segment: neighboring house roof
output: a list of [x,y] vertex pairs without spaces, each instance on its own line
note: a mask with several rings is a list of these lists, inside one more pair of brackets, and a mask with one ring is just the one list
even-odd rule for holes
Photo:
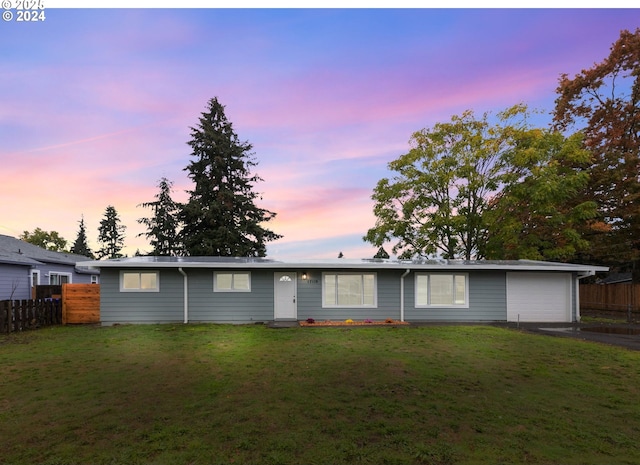
[[469,261],[461,260],[436,260],[420,259],[404,260],[382,259],[350,259],[294,260],[279,260],[263,258],[229,257],[176,257],[142,256],[89,262],[85,265],[108,268],[177,268],[181,267],[196,268],[289,269],[293,268],[322,269],[396,269],[401,270],[414,269],[483,270],[556,271],[583,272],[608,271],[607,267],[539,261],[521,260],[494,261],[486,260]]
[[54,252],[18,239],[10,236],[0,235],[0,262],[4,263],[35,266],[43,263],[56,264],[62,264],[71,266],[75,266],[78,272],[90,272],[93,274],[100,272],[96,269],[89,271],[87,262],[93,261],[89,258],[81,255],[65,252]]
[[609,284],[626,283],[632,281],[632,272],[626,272],[620,273],[612,272],[606,277],[597,281],[598,284]]

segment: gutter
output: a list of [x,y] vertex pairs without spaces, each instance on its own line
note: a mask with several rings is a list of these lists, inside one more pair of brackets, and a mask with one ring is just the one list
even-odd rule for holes
[[404,273],[401,275],[400,288],[400,321],[404,322],[404,300],[405,302],[404,295],[404,278],[409,274],[411,270],[410,269],[406,269]]
[[184,277],[184,319],[183,323],[186,324],[188,323],[188,280],[187,275],[182,268],[183,267],[178,267],[178,270],[180,274]]

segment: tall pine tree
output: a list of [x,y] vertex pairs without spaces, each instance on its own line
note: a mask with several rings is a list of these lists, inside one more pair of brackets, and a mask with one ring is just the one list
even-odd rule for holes
[[84,217],[82,216],[79,222],[79,228],[76,240],[71,248],[71,253],[77,254],[91,258],[95,258],[93,253],[90,248],[87,241],[86,228],[84,221]]
[[191,195],[179,214],[183,227],[180,236],[187,255],[261,257],[266,256],[266,243],[282,237],[261,226],[274,218],[276,214],[256,206],[255,201],[262,198],[253,189],[255,184],[263,180],[251,171],[257,164],[251,151],[253,146],[247,142],[240,142],[224,112],[224,107],[215,97],[208,102],[207,111],[201,114],[198,127],[191,129],[191,139],[187,144],[191,146],[193,159],[185,169],[195,185],[194,189],[187,192]]
[[173,183],[163,176],[157,186],[159,190],[155,197],[155,201],[142,203],[139,206],[152,209],[153,216],[149,218],[141,218],[137,221],[147,227],[147,232],[139,234],[139,237],[143,235],[149,240],[153,248],[152,254],[160,256],[175,256],[180,255],[182,250],[178,238],[179,221],[178,218],[179,206],[171,197]]
[[101,245],[97,253],[98,259],[107,258],[111,259],[124,257],[121,253],[124,243],[124,232],[126,227],[120,224],[120,219],[114,206],[107,206],[104,217],[100,223],[98,241]]

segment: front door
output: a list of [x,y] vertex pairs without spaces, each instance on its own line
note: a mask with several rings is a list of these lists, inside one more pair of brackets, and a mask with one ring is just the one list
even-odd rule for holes
[[297,320],[297,303],[296,299],[297,283],[297,274],[294,272],[274,272],[274,307],[275,305],[274,316],[275,320],[283,319],[290,320]]

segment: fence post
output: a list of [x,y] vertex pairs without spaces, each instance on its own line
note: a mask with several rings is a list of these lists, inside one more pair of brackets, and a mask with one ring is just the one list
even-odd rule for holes
[[2,301],[0,304],[0,331],[8,333],[10,332],[10,317],[11,301]]
[[55,303],[56,313],[56,323],[58,324],[62,324],[63,322],[63,315],[62,310],[63,306],[62,301],[62,297],[61,299],[57,299]]
[[27,301],[26,318],[26,325],[29,329],[36,326],[35,310],[35,305],[34,300],[30,299]]

